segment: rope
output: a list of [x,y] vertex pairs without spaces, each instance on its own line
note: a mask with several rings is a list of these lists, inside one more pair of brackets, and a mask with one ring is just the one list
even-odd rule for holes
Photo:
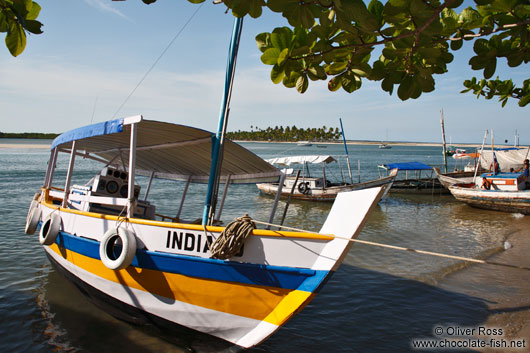
[[114,118],[127,102],[146,78],[153,69],[175,41],[180,35],[191,21],[200,9],[202,8],[203,4],[201,4],[189,18],[182,27],[175,35],[168,44],[159,56],[154,62],[127,97],[114,114],[113,117]]
[[[470,262],[482,264],[486,264],[505,267],[526,270],[530,270],[529,267],[520,266],[509,264],[483,260],[459,256],[450,255],[444,254],[428,251],[423,250],[419,250],[397,246],[379,243],[364,240],[347,238],[333,235],[329,234],[324,235],[334,238],[362,244],[402,251],[407,251],[426,255]],[[284,228],[292,230],[315,234],[321,234],[316,232],[302,230],[297,228],[290,227],[282,225],[282,226],[260,221],[253,220],[252,222],[267,225]]]
[[228,224],[221,234],[210,247],[211,257],[224,260],[232,257],[238,254],[246,239],[255,228],[251,216],[250,218],[247,213],[245,216],[240,217]]

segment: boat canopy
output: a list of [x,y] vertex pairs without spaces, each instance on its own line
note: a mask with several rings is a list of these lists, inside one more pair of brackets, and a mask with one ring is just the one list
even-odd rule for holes
[[390,163],[386,165],[385,164],[386,169],[394,169],[396,168],[400,170],[432,170],[432,167],[420,162],[407,162],[405,163]]
[[289,166],[293,164],[316,163],[330,163],[336,161],[336,159],[329,155],[304,155],[300,156],[295,156],[281,157],[270,159],[265,160],[271,164],[276,164],[282,166]]
[[[157,121],[145,120],[140,116],[113,120],[94,124],[68,131],[57,137],[52,144],[52,149],[57,147],[59,151],[70,152],[74,140],[77,155],[97,160],[103,163],[127,170],[129,161],[128,155],[130,147],[132,125],[137,124],[135,172],[142,175],[175,180],[189,180],[198,183],[207,183],[211,167],[212,151],[212,140],[216,137],[213,133],[203,130],[183,125]],[[253,153],[241,146],[229,140],[225,140],[222,166],[220,172],[221,180],[225,180],[230,176],[231,183],[248,183],[277,181],[280,171]]]
[[[510,171],[511,167],[517,170],[523,167],[523,163],[525,159],[529,158],[529,151],[530,147],[523,147],[519,148],[513,148],[495,149],[495,157],[499,164],[501,171],[506,172]],[[480,164],[483,169],[489,169],[492,164],[493,160],[493,152],[489,149],[485,149],[480,157]]]

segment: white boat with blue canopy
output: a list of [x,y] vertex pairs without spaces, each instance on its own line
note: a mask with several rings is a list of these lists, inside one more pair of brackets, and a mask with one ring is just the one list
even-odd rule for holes
[[[148,120],[139,115],[95,124],[65,132],[54,140],[43,185],[30,204],[25,233],[32,234],[38,231],[39,241],[54,267],[106,311],[138,324],[145,323],[165,329],[186,327],[229,346],[251,347],[266,339],[309,302],[339,266],[384,191],[381,187],[339,193],[319,233],[267,225],[267,229],[243,208],[240,218],[225,226],[219,217],[228,185],[243,183],[277,180],[280,171],[243,147],[224,138],[235,58],[242,19],[236,19],[231,46],[226,85],[217,133],[177,124]],[[169,214],[161,214],[150,191],[153,179],[168,179],[184,185],[180,204]],[[190,183],[208,183],[205,198],[184,200]],[[87,168],[78,168],[78,163],[100,164],[92,178],[77,186],[71,180],[79,180],[78,171],[85,177]],[[203,206],[203,212],[188,221],[181,220],[182,209],[192,205]],[[67,165],[57,163],[59,154],[66,154],[69,158]],[[217,196],[221,183],[226,185],[220,203]],[[146,176],[144,193],[138,182],[141,175]]]
[[[293,199],[307,201],[333,201],[339,193],[347,191],[358,190],[375,187],[382,187],[385,191],[390,188],[398,170],[391,171],[388,176],[381,178],[362,182],[354,183],[350,175],[351,182],[346,181],[342,166],[337,161],[344,156],[349,168],[349,162],[347,156],[315,155],[300,155],[298,156],[289,156],[267,159],[266,161],[272,165],[283,167],[282,171],[283,175],[280,181],[272,182],[257,183],[256,186],[262,194],[269,195],[275,195],[279,193],[283,198]],[[337,163],[341,172],[341,178],[332,179],[328,177],[330,173],[326,169],[326,164]],[[308,165],[322,165],[320,176],[312,176]],[[294,166],[300,167],[295,175]]]

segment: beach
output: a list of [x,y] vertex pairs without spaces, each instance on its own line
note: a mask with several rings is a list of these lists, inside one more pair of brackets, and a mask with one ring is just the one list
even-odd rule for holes
[[[517,269],[492,265],[471,265],[461,271],[454,272],[440,281],[440,288],[458,292],[482,299],[487,305],[489,313],[486,321],[481,326],[485,327],[502,329],[502,335],[490,335],[487,339],[524,340],[526,348],[494,348],[484,349],[485,352],[521,352],[530,350],[530,255],[530,217],[519,215],[507,214],[508,217],[517,217],[517,221],[507,228],[505,232],[506,239],[504,245],[505,249],[487,258],[487,261],[518,266],[527,269]],[[484,335],[479,338],[484,339]]]

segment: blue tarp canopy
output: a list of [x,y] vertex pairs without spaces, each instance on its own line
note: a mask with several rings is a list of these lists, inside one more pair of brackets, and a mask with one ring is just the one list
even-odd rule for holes
[[52,143],[51,150],[58,146],[76,140],[80,140],[86,138],[98,136],[114,134],[115,133],[119,133],[123,131],[123,119],[117,119],[115,120],[107,121],[89,125],[71,130],[64,133],[55,138]]
[[400,170],[432,170],[432,167],[429,166],[420,162],[408,162],[406,163],[391,163],[386,165],[387,169],[392,169],[396,168]]

